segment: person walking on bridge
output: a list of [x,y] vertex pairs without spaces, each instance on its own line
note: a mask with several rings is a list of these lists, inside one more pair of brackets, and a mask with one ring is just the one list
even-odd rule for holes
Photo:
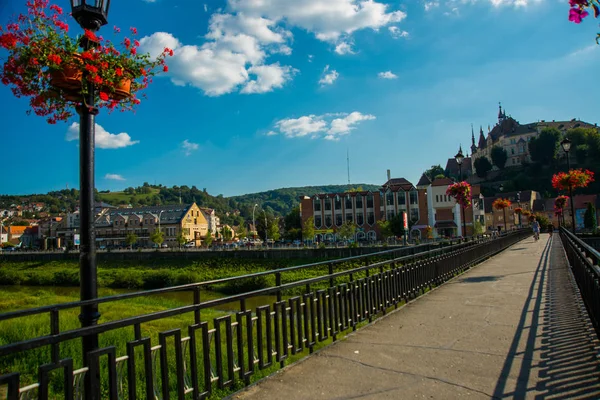
[[534,238],[536,241],[539,240],[540,228],[539,222],[537,221],[535,217],[534,216],[532,223],[532,227],[534,235]]

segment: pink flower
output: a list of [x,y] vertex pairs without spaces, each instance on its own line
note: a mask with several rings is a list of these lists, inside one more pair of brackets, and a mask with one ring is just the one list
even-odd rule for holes
[[569,14],[569,21],[571,21],[578,24],[581,23],[582,19],[589,15],[589,13],[585,10],[581,8],[575,7],[570,9]]

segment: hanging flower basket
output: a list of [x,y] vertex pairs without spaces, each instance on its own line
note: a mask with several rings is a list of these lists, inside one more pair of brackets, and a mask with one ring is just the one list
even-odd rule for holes
[[568,173],[563,172],[553,175],[552,182],[552,186],[556,189],[560,191],[568,190],[570,186],[570,188],[574,190],[578,188],[583,188],[587,187],[590,183],[594,181],[594,172],[589,170],[575,169],[571,169]]
[[499,198],[495,200],[492,205],[496,210],[503,210],[511,206],[512,204],[510,200],[501,198]]
[[61,69],[52,70],[50,73],[50,85],[53,87],[73,91],[77,91],[81,92],[83,75],[81,57],[79,54],[73,54],[73,61],[70,63],[64,63]]
[[[600,15],[600,0],[569,0],[570,7],[568,19],[573,22],[577,24],[581,23],[582,20],[590,14],[588,10],[591,10],[597,19]],[[597,34],[596,41],[600,45],[600,33]]]
[[464,182],[458,182],[451,185],[447,187],[446,195],[451,197],[455,199],[458,204],[465,208],[469,207],[471,204],[471,187],[468,183],[463,181]]
[[556,197],[554,204],[556,210],[557,209],[561,210],[565,208],[567,206],[568,202],[568,197],[563,195]]
[[[155,58],[137,51],[142,44],[134,38],[138,30],[130,27],[130,36],[108,40],[86,29],[83,38],[72,38],[69,34],[69,25],[65,22],[62,9],[56,5],[50,5],[48,0],[27,1],[27,13],[19,15],[16,21],[0,27],[0,81],[10,87],[15,96],[29,98],[31,109],[27,112],[46,117],[49,124],[67,120],[73,115],[75,107],[83,102],[90,84],[95,88],[95,107],[108,109],[133,110],[139,103],[144,91],[152,81],[152,77],[160,72],[169,72],[165,60],[167,56],[173,56],[173,50],[166,48]],[[79,43],[87,43],[82,51],[79,47]],[[121,31],[114,27],[115,36]]]

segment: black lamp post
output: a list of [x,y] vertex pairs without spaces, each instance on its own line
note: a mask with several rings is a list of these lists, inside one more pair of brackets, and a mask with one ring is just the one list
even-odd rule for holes
[[[96,253],[94,222],[94,182],[95,168],[94,164],[95,144],[95,117],[98,113],[95,103],[95,93],[96,89],[92,83],[88,82],[87,87],[83,88],[84,104],[78,107],[78,112],[80,116],[80,141],[79,145],[80,155],[80,294],[81,301],[97,299],[97,276]],[[71,0],[72,15],[82,28],[94,32],[107,23],[107,18],[110,0]],[[97,304],[82,306],[79,317],[82,327],[88,327],[96,324],[100,316]],[[84,362],[87,366],[87,354],[98,348],[98,334],[92,334],[82,338]],[[86,373],[84,393],[86,399],[96,399],[98,394],[93,391],[90,385],[90,380]],[[80,44],[85,50],[93,47],[94,43],[88,40],[82,40]]]
[[[567,156],[567,163],[568,173],[570,170],[570,161],[569,154],[571,147],[571,142],[568,138],[564,138],[560,144]],[[575,219],[575,214],[573,198],[572,191],[572,187],[569,183],[569,195],[571,206],[572,230],[574,234],[576,230]]]
[[[459,181],[462,181],[462,164],[464,160],[464,156],[462,152],[462,147],[460,147],[458,152],[455,156],[456,163],[458,164],[459,170]],[[463,233],[463,237],[467,237],[466,230],[465,213],[465,209],[463,205],[461,205],[462,211],[462,217]]]

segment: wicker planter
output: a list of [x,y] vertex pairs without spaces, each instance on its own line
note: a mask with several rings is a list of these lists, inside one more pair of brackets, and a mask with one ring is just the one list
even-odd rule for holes
[[[51,79],[50,84],[57,88],[66,90],[71,91],[75,90],[77,91],[81,91],[83,73],[81,65],[76,65],[79,63],[74,63],[67,65],[65,65],[63,69],[59,71],[55,71],[51,72]],[[80,59],[80,57],[77,53],[74,57]]]

